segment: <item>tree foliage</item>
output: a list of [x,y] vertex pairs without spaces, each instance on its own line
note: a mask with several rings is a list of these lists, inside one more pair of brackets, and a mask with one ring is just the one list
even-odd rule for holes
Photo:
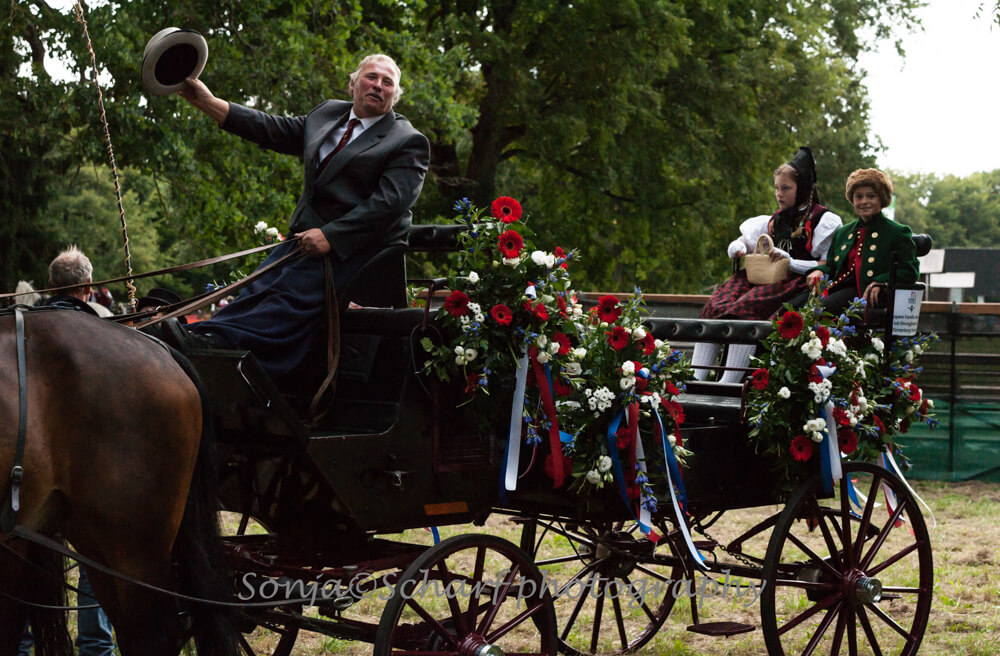
[[978,172],[966,177],[946,176],[942,178],[931,175],[892,175],[897,198],[896,219],[910,226],[916,232],[926,232],[932,236],[935,248],[995,248],[1000,241],[1000,169],[989,172]]
[[[195,259],[251,244],[256,221],[284,226],[301,186],[301,164],[227,135],[177,97],[149,97],[140,86],[141,52],[149,36],[168,24],[192,28],[206,35],[211,53],[202,79],[221,97],[280,114],[302,114],[327,97],[347,98],[347,76],[364,53],[383,50],[402,67],[404,96],[397,108],[432,139],[432,169],[415,213],[420,222],[450,214],[451,203],[464,195],[483,205],[500,193],[521,198],[543,243],[581,249],[579,270],[585,287],[627,289],[635,283],[653,291],[698,291],[721,278],[727,266],[722,251],[743,218],[772,209],[770,173],[805,143],[815,148],[822,192],[837,208],[847,172],[873,162],[880,143],[869,135],[867,90],[856,57],[876,42],[912,28],[918,0],[784,0],[583,0],[571,3],[560,0],[242,0],[238,3],[153,0],[110,0],[87,8],[86,17],[100,72],[119,164],[141,174],[158,208],[149,223],[159,247],[155,264]],[[12,19],[0,32],[6,48],[0,58],[5,173],[0,199],[13,220],[6,221],[0,282],[8,288],[15,277],[50,258],[54,236],[40,220],[59,180],[85,162],[107,162],[81,27],[73,15],[52,10],[43,0],[21,0],[12,4]],[[72,82],[51,81],[39,63],[46,57],[65,60]],[[32,256],[13,254],[30,243]],[[24,164],[40,156],[45,167]]]

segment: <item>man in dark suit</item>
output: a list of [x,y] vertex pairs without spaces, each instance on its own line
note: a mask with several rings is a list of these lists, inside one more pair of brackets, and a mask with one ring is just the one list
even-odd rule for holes
[[[200,80],[188,79],[179,95],[218,122],[221,128],[266,148],[303,158],[304,188],[290,220],[290,234],[299,235],[299,244],[309,257],[296,260],[257,279],[211,320],[195,324],[191,331],[252,351],[276,381],[297,380],[296,370],[321,335],[325,291],[323,257],[331,258],[335,288],[344,284],[372,257],[387,246],[405,243],[412,216],[410,209],[420,193],[429,161],[429,141],[402,116],[391,110],[401,94],[399,67],[386,55],[369,55],[350,76],[351,102],[328,100],[304,116],[278,117],[217,98]],[[289,243],[275,249],[264,265],[279,258],[293,247]]]

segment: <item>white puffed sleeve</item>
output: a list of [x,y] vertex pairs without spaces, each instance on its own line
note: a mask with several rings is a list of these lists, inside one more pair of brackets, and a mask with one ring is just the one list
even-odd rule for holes
[[756,245],[757,240],[761,235],[766,233],[770,215],[761,215],[745,220],[740,226],[740,237],[729,244],[728,252],[729,258],[733,258],[739,253],[745,254],[752,252]]

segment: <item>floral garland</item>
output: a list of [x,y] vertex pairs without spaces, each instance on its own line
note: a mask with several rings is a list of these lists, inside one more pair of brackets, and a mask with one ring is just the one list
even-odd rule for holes
[[[691,374],[679,351],[648,333],[642,325],[646,313],[639,290],[624,300],[608,294],[586,313],[570,280],[569,265],[577,253],[558,248],[551,252],[536,250],[519,202],[504,196],[493,201],[489,217],[464,198],[456,203],[457,221],[468,228],[460,237],[459,271],[448,277],[450,291],[437,315],[444,336],[439,344],[426,337],[421,343],[429,355],[424,369],[444,381],[464,380],[464,393],[470,401],[485,394],[505,399],[499,392],[514,389],[519,372],[524,379],[523,425],[513,430],[528,448],[545,453],[544,468],[557,486],[568,480],[568,488],[584,495],[617,483],[632,504],[652,512],[658,504],[655,482],[664,480],[664,467],[686,453],[677,437],[684,414],[674,398]],[[653,444],[667,445],[668,454]],[[499,417],[506,408],[495,408]]]
[[891,348],[870,332],[859,333],[856,329],[866,302],[859,297],[837,318],[823,310],[820,298],[827,293],[830,282],[822,281],[819,295],[813,295],[799,312],[786,305],[786,311],[772,322],[775,329],[763,343],[761,356],[755,359],[760,367],[753,373],[746,401],[750,435],[765,452],[775,455],[785,482],[791,486],[813,472],[828,428],[825,410],[832,401],[832,422],[836,425],[837,451],[843,459],[873,461],[886,450],[897,451],[894,436],[905,432],[913,421],[923,421],[933,428],[938,424],[932,415],[933,404],[914,383],[921,370],[915,360],[938,337],[932,334],[893,340]]

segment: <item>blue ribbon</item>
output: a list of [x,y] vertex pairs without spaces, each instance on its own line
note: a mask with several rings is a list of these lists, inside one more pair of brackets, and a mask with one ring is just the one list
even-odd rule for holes
[[659,425],[661,440],[661,446],[665,455],[665,464],[668,469],[677,490],[678,499],[682,506],[686,507],[687,503],[686,490],[682,480],[680,469],[674,453],[669,443],[669,438],[657,408],[653,405],[653,412]]
[[434,545],[439,544],[440,540],[440,534],[438,528],[435,526],[431,527],[431,532],[433,537],[433,541]]
[[612,466],[618,489],[623,501],[631,516],[639,526],[641,532],[645,535],[649,534],[651,527],[641,522],[635,514],[629,501],[627,489],[625,485],[625,478],[616,443],[616,433],[621,422],[625,414],[624,408],[612,421],[609,426],[607,433],[608,450],[612,461]]

